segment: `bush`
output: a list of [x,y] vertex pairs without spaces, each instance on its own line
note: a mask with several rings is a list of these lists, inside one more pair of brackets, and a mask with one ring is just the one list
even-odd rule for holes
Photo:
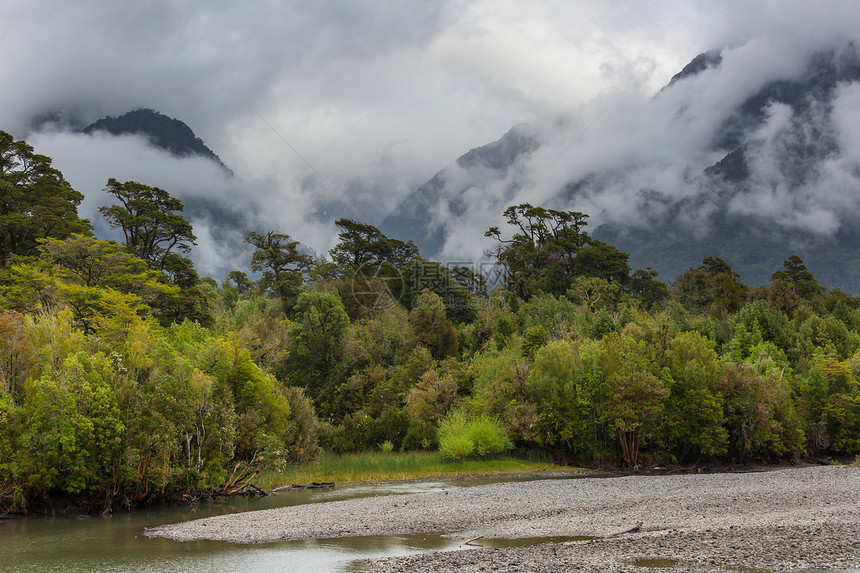
[[501,428],[496,420],[486,416],[468,417],[464,411],[457,409],[440,422],[438,433],[439,439],[439,448],[444,457],[461,460],[473,454],[480,456],[487,456],[507,451],[513,448],[513,444]]

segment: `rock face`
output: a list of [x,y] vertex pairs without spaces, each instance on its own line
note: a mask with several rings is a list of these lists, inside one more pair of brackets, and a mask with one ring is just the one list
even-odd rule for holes
[[[852,43],[813,53],[778,71],[745,63],[737,50],[712,51],[698,55],[655,96],[647,109],[629,120],[653,124],[654,138],[645,137],[610,161],[570,170],[579,173],[541,202],[546,206],[590,213],[589,233],[631,254],[631,266],[654,267],[669,281],[707,256],[723,256],[749,284],[765,284],[788,256],[798,254],[824,285],[860,294],[860,149],[860,50]],[[520,125],[498,141],[471,151],[415,191],[381,226],[397,238],[414,240],[426,258],[438,255],[454,230],[473,223],[469,216],[480,209],[501,213],[528,182],[517,183],[511,169],[535,161],[531,173],[541,170],[536,159],[546,137]],[[589,154],[589,145],[600,139],[585,137],[555,166],[560,169]],[[685,143],[694,141],[698,148],[671,150],[673,132]],[[683,136],[690,130],[703,131],[698,140]],[[748,79],[753,68],[761,77]],[[666,147],[662,155],[653,148]]]
[[184,157],[196,155],[208,158],[220,165],[227,172],[232,173],[214,152],[198,137],[194,133],[190,127],[180,120],[172,118],[151,109],[137,109],[117,117],[109,116],[100,119],[79,130],[84,133],[91,134],[98,131],[102,131],[115,135],[135,134],[147,136],[153,146],[165,150],[178,157]]

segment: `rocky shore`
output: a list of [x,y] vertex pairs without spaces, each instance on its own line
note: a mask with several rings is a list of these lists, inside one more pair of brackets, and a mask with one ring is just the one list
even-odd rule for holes
[[[590,536],[591,540],[504,549],[475,549],[379,559],[366,564],[371,571],[644,571],[642,566],[673,565],[676,571],[734,571],[749,569],[796,571],[816,569],[847,570],[860,568],[860,467],[830,466],[786,469],[762,472],[547,480],[493,484],[406,495],[356,499],[221,516],[148,529],[146,534],[180,541],[206,539],[246,543],[315,538],[433,532],[449,532],[455,539]],[[619,533],[638,527],[633,533]]]

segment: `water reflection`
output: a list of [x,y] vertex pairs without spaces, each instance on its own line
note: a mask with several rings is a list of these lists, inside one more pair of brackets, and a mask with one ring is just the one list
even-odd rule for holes
[[327,572],[344,570],[352,560],[392,555],[403,555],[431,549],[445,549],[457,543],[442,535],[414,536],[380,536],[324,540],[297,541],[249,546],[209,541],[179,543],[164,539],[144,537],[141,533],[145,527],[224,514],[362,497],[414,493],[459,487],[447,482],[412,483],[367,485],[329,490],[309,490],[286,493],[253,500],[235,499],[184,507],[146,509],[128,513],[118,512],[112,516],[26,518],[0,521],[0,570],[11,572],[84,572],[99,571],[123,573],[135,571],[174,572],[206,571],[232,573],[259,571],[278,571]]
[[[230,513],[362,497],[416,493],[502,481],[496,479],[461,482],[428,482],[368,485],[326,490],[309,490],[286,493],[255,500],[236,499],[183,507],[142,510],[105,517],[96,516],[80,519],[73,517],[32,518],[0,521],[0,570],[11,573],[37,572],[76,573],[186,572],[241,573],[249,572],[355,573],[367,570],[359,560],[413,554],[430,550],[469,550],[458,535],[425,534],[373,536],[246,545],[209,541],[179,543],[165,539],[144,537],[141,532],[146,527]],[[578,541],[587,538],[554,537],[510,540],[480,538],[473,545],[496,548],[521,546],[549,542]],[[660,565],[642,563],[646,568]]]

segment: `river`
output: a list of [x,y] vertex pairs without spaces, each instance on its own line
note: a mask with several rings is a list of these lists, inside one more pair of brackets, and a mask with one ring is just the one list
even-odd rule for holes
[[423,482],[418,483],[347,487],[330,490],[309,490],[279,494],[256,500],[237,499],[179,507],[157,508],[115,513],[110,517],[94,516],[33,517],[0,521],[0,570],[11,573],[36,572],[78,573],[103,572],[119,573],[144,572],[188,572],[235,573],[277,571],[282,572],[317,572],[362,571],[355,561],[371,557],[408,554],[427,550],[456,547],[458,542],[442,535],[394,535],[322,540],[295,541],[247,546],[220,542],[194,542],[182,543],[146,537],[140,534],[145,527],[223,514],[377,495],[395,495],[463,486],[446,482]]
[[[484,480],[423,482],[342,487],[331,490],[308,490],[278,494],[255,500],[242,498],[188,506],[155,508],[116,513],[111,516],[83,516],[37,517],[0,520],[0,571],[11,573],[36,572],[78,573],[187,572],[237,573],[254,572],[350,573],[364,571],[361,561],[369,558],[412,554],[433,550],[469,550],[460,537],[439,534],[385,535],[244,545],[212,541],[176,542],[161,538],[147,538],[140,533],[147,527],[230,513],[319,503],[361,497],[406,494],[465,487],[506,480]],[[498,547],[532,544],[547,541],[556,542],[574,538],[536,538],[516,540],[480,540],[481,545]],[[654,564],[644,564],[643,571],[653,570]]]
[[[112,515],[37,517],[0,520],[0,571],[11,573],[37,572],[76,573],[106,572],[115,573],[163,572],[180,573],[206,571],[210,573],[291,572],[316,573],[358,572],[363,570],[358,561],[369,558],[410,554],[430,550],[471,548],[461,544],[462,540],[439,534],[386,535],[245,545],[206,541],[180,543],[164,539],[146,537],[140,534],[147,527],[230,513],[277,508],[363,497],[417,493],[459,487],[467,487],[500,481],[496,478],[464,481],[443,481],[351,486],[326,490],[309,490],[281,493],[258,499],[238,498],[188,506],[141,509],[130,512],[117,512]],[[519,540],[484,540],[483,544],[500,547],[548,541],[562,541],[566,538]]]

